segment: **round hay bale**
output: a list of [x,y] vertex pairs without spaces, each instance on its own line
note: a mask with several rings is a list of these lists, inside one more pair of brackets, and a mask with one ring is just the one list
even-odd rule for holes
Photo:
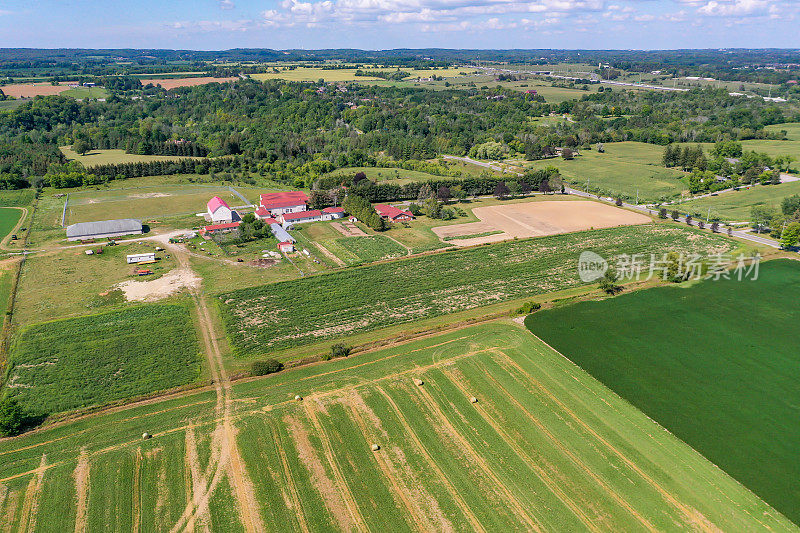
[[414,384],[418,386],[421,386],[425,383],[420,379],[414,379]]
[[474,404],[479,402],[477,398],[473,396],[474,397],[470,397],[470,402]]
[[372,444],[371,448],[373,452],[374,451],[378,451],[380,450],[380,446],[377,444]]
[[153,436],[146,432],[145,431],[142,435],[142,439],[145,440],[149,439]]
[[298,395],[295,395],[294,399],[297,401],[301,401],[303,399],[302,396]]

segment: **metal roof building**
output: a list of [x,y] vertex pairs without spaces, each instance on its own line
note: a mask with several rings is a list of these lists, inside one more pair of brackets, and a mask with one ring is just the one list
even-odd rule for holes
[[270,226],[272,232],[276,239],[280,242],[289,242],[293,243],[297,241],[280,225],[276,223],[272,223]]
[[115,237],[134,234],[143,234],[143,229],[142,224],[139,220],[133,219],[120,219],[115,220],[88,222],[72,224],[66,228],[66,234],[69,241],[83,240],[97,238]]

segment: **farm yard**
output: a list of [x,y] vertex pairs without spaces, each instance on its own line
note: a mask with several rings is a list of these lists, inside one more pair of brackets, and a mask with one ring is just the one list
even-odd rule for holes
[[[796,301],[800,295],[800,267],[795,260],[775,260],[762,264],[757,281],[720,280],[702,282],[689,287],[664,287],[635,292],[602,302],[585,302],[532,314],[525,323],[536,335],[713,462],[795,522],[800,520],[797,486],[800,470],[794,445],[800,441],[799,393],[796,385],[800,377],[795,334],[785,326],[798,318]],[[746,312],[745,324],[741,322],[743,308]]]
[[[661,430],[650,420],[516,325],[494,322],[355,357],[289,371],[264,379],[234,385],[237,444],[251,483],[246,491],[264,529],[308,531],[392,528],[398,530],[511,530],[523,524],[531,529],[614,530],[690,528],[702,523],[704,528],[794,531],[791,523],[682,442]],[[47,530],[105,529],[168,531],[187,522],[214,529],[243,530],[244,515],[231,486],[230,469],[213,436],[213,393],[198,393],[78,421],[0,443],[0,482],[5,490],[0,511],[16,527]],[[26,491],[35,501],[30,507],[23,502]],[[153,439],[141,440],[142,431],[151,432]]]
[[199,350],[188,308],[184,305],[152,305],[37,324],[23,329],[11,351],[9,373],[6,389],[32,415],[39,416],[131,397],[184,385],[197,379],[200,373]]
[[242,289],[218,295],[229,338],[238,357],[251,358],[261,354],[421,319],[443,315],[495,303],[578,286],[577,257],[583,250],[593,250],[605,256],[623,253],[676,251],[704,253],[730,251],[735,245],[725,238],[672,225],[653,224],[645,226],[622,227],[502,243],[489,246],[405,259],[257,287]]
[[[516,238],[536,237],[591,229],[596,229],[627,225],[643,224],[651,221],[650,217],[597,202],[583,201],[541,201],[478,207],[471,210],[482,222],[444,226],[433,228],[434,233],[444,240],[458,236],[467,237],[452,241],[463,247]],[[482,236],[473,236],[482,233],[487,234]]]

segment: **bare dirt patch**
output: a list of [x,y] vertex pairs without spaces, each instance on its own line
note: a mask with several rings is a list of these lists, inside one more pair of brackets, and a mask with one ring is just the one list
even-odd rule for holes
[[201,279],[190,268],[179,268],[171,271],[160,278],[150,281],[140,281],[132,280],[123,282],[116,285],[116,287],[122,290],[125,296],[126,300],[148,302],[160,300],[173,294],[183,289],[195,289],[200,287]]
[[473,238],[451,240],[450,243],[462,246],[469,246],[515,238],[524,238],[559,234],[577,231],[648,223],[651,219],[644,215],[594,201],[563,201],[555,200],[488,206],[474,208],[473,213],[482,221],[464,224],[438,227],[432,229],[440,238],[475,234],[495,230],[503,233]]
[[57,95],[70,89],[66,82],[58,85],[53,85],[49,83],[36,84],[32,83],[22,84],[11,84],[2,87],[2,92],[8,96],[18,98],[32,98],[39,95],[46,96]]
[[343,222],[332,222],[330,227],[332,227],[344,235],[348,237],[353,236],[366,236],[367,234],[353,223],[348,221]]

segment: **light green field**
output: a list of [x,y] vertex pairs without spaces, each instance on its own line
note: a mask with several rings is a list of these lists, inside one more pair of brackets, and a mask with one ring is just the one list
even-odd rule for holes
[[82,156],[73,151],[70,147],[63,146],[59,148],[64,155],[69,160],[75,160],[82,164],[85,168],[90,168],[94,166],[109,164],[117,164],[160,161],[174,161],[182,159],[203,159],[199,157],[128,154],[123,150],[119,149],[97,150],[93,150]]
[[701,215],[704,219],[708,214],[709,207],[711,217],[730,222],[740,222],[749,221],[752,207],[758,205],[768,206],[780,210],[780,205],[783,198],[800,193],[800,182],[790,182],[785,184],[764,186],[754,186],[749,189],[722,193],[717,196],[688,201],[679,204],[678,209],[693,215]]
[[23,211],[13,208],[0,208],[0,240],[6,237],[16,225],[19,221]]
[[595,149],[588,151],[580,151],[581,155],[570,161],[556,158],[526,163],[528,167],[537,169],[552,166],[558,167],[567,182],[579,189],[585,189],[588,180],[590,190],[600,189],[604,195],[635,199],[638,191],[640,202],[649,201],[656,201],[663,197],[668,198],[680,195],[688,189],[683,180],[684,174],[677,170],[665,168],[659,164],[663,153],[663,147],[641,143],[629,142],[605,143],[605,153],[598,153]]
[[29,206],[32,202],[35,196],[35,189],[21,189],[19,190],[4,190],[0,191],[0,206],[19,207]]
[[60,96],[68,96],[73,98],[82,100],[87,98],[92,99],[99,99],[108,97],[109,94],[106,89],[99,87],[81,87],[70,89],[61,93]]
[[[145,221],[160,218],[203,213],[207,210],[207,202],[214,196],[219,196],[232,207],[239,206],[245,201],[225,187],[209,187],[186,185],[165,185],[163,186],[79,191],[69,195],[66,225],[82,222],[123,218],[136,218]],[[196,225],[206,225],[203,217],[196,217]]]
[[364,172],[369,180],[380,182],[386,182],[397,185],[403,185],[407,183],[434,180],[448,179],[449,178],[418,171],[395,168],[359,167],[348,167],[335,170],[325,176],[342,176],[351,180],[355,173]]
[[[790,136],[790,140],[748,140],[740,142],[744,151],[753,151],[766,154],[773,158],[786,155],[793,156],[796,160],[792,165],[793,170],[800,168],[800,139],[791,139],[791,135],[796,135],[797,128],[785,125],[770,126],[777,131],[786,129]],[[708,152],[714,147],[713,143],[699,143]],[[685,145],[696,145],[697,143],[689,143]]]
[[[298,67],[294,69],[283,69],[279,68],[278,72],[259,73],[250,75],[255,80],[281,79],[289,81],[317,81],[322,79],[328,82],[367,81],[382,80],[373,76],[355,76],[356,68],[349,68],[330,70],[317,67]],[[410,77],[429,77],[433,75],[444,77],[458,76],[465,69],[450,69],[400,69]],[[395,72],[396,67],[388,67],[373,69],[362,66],[361,70],[366,73],[372,70]]]
[[789,123],[773,125],[768,126],[764,129],[775,132],[786,131],[788,139],[794,141],[800,141],[800,123],[794,122],[796,123]]
[[[796,531],[795,526],[685,444],[668,433],[520,327],[504,322],[464,329],[376,352],[288,371],[263,379],[233,385],[233,417],[241,461],[236,477],[227,463],[220,463],[221,440],[210,436],[225,425],[216,420],[214,392],[204,392],[78,421],[0,443],[0,480],[6,497],[0,502],[1,515],[15,528],[44,531],[117,530],[166,531],[183,528],[182,514],[213,531],[242,531],[244,504],[255,522],[269,531],[317,531],[384,530],[389,523],[393,531],[478,530],[609,531],[706,529]],[[192,503],[206,499],[210,500],[207,510]],[[143,430],[155,436],[141,441]]]

